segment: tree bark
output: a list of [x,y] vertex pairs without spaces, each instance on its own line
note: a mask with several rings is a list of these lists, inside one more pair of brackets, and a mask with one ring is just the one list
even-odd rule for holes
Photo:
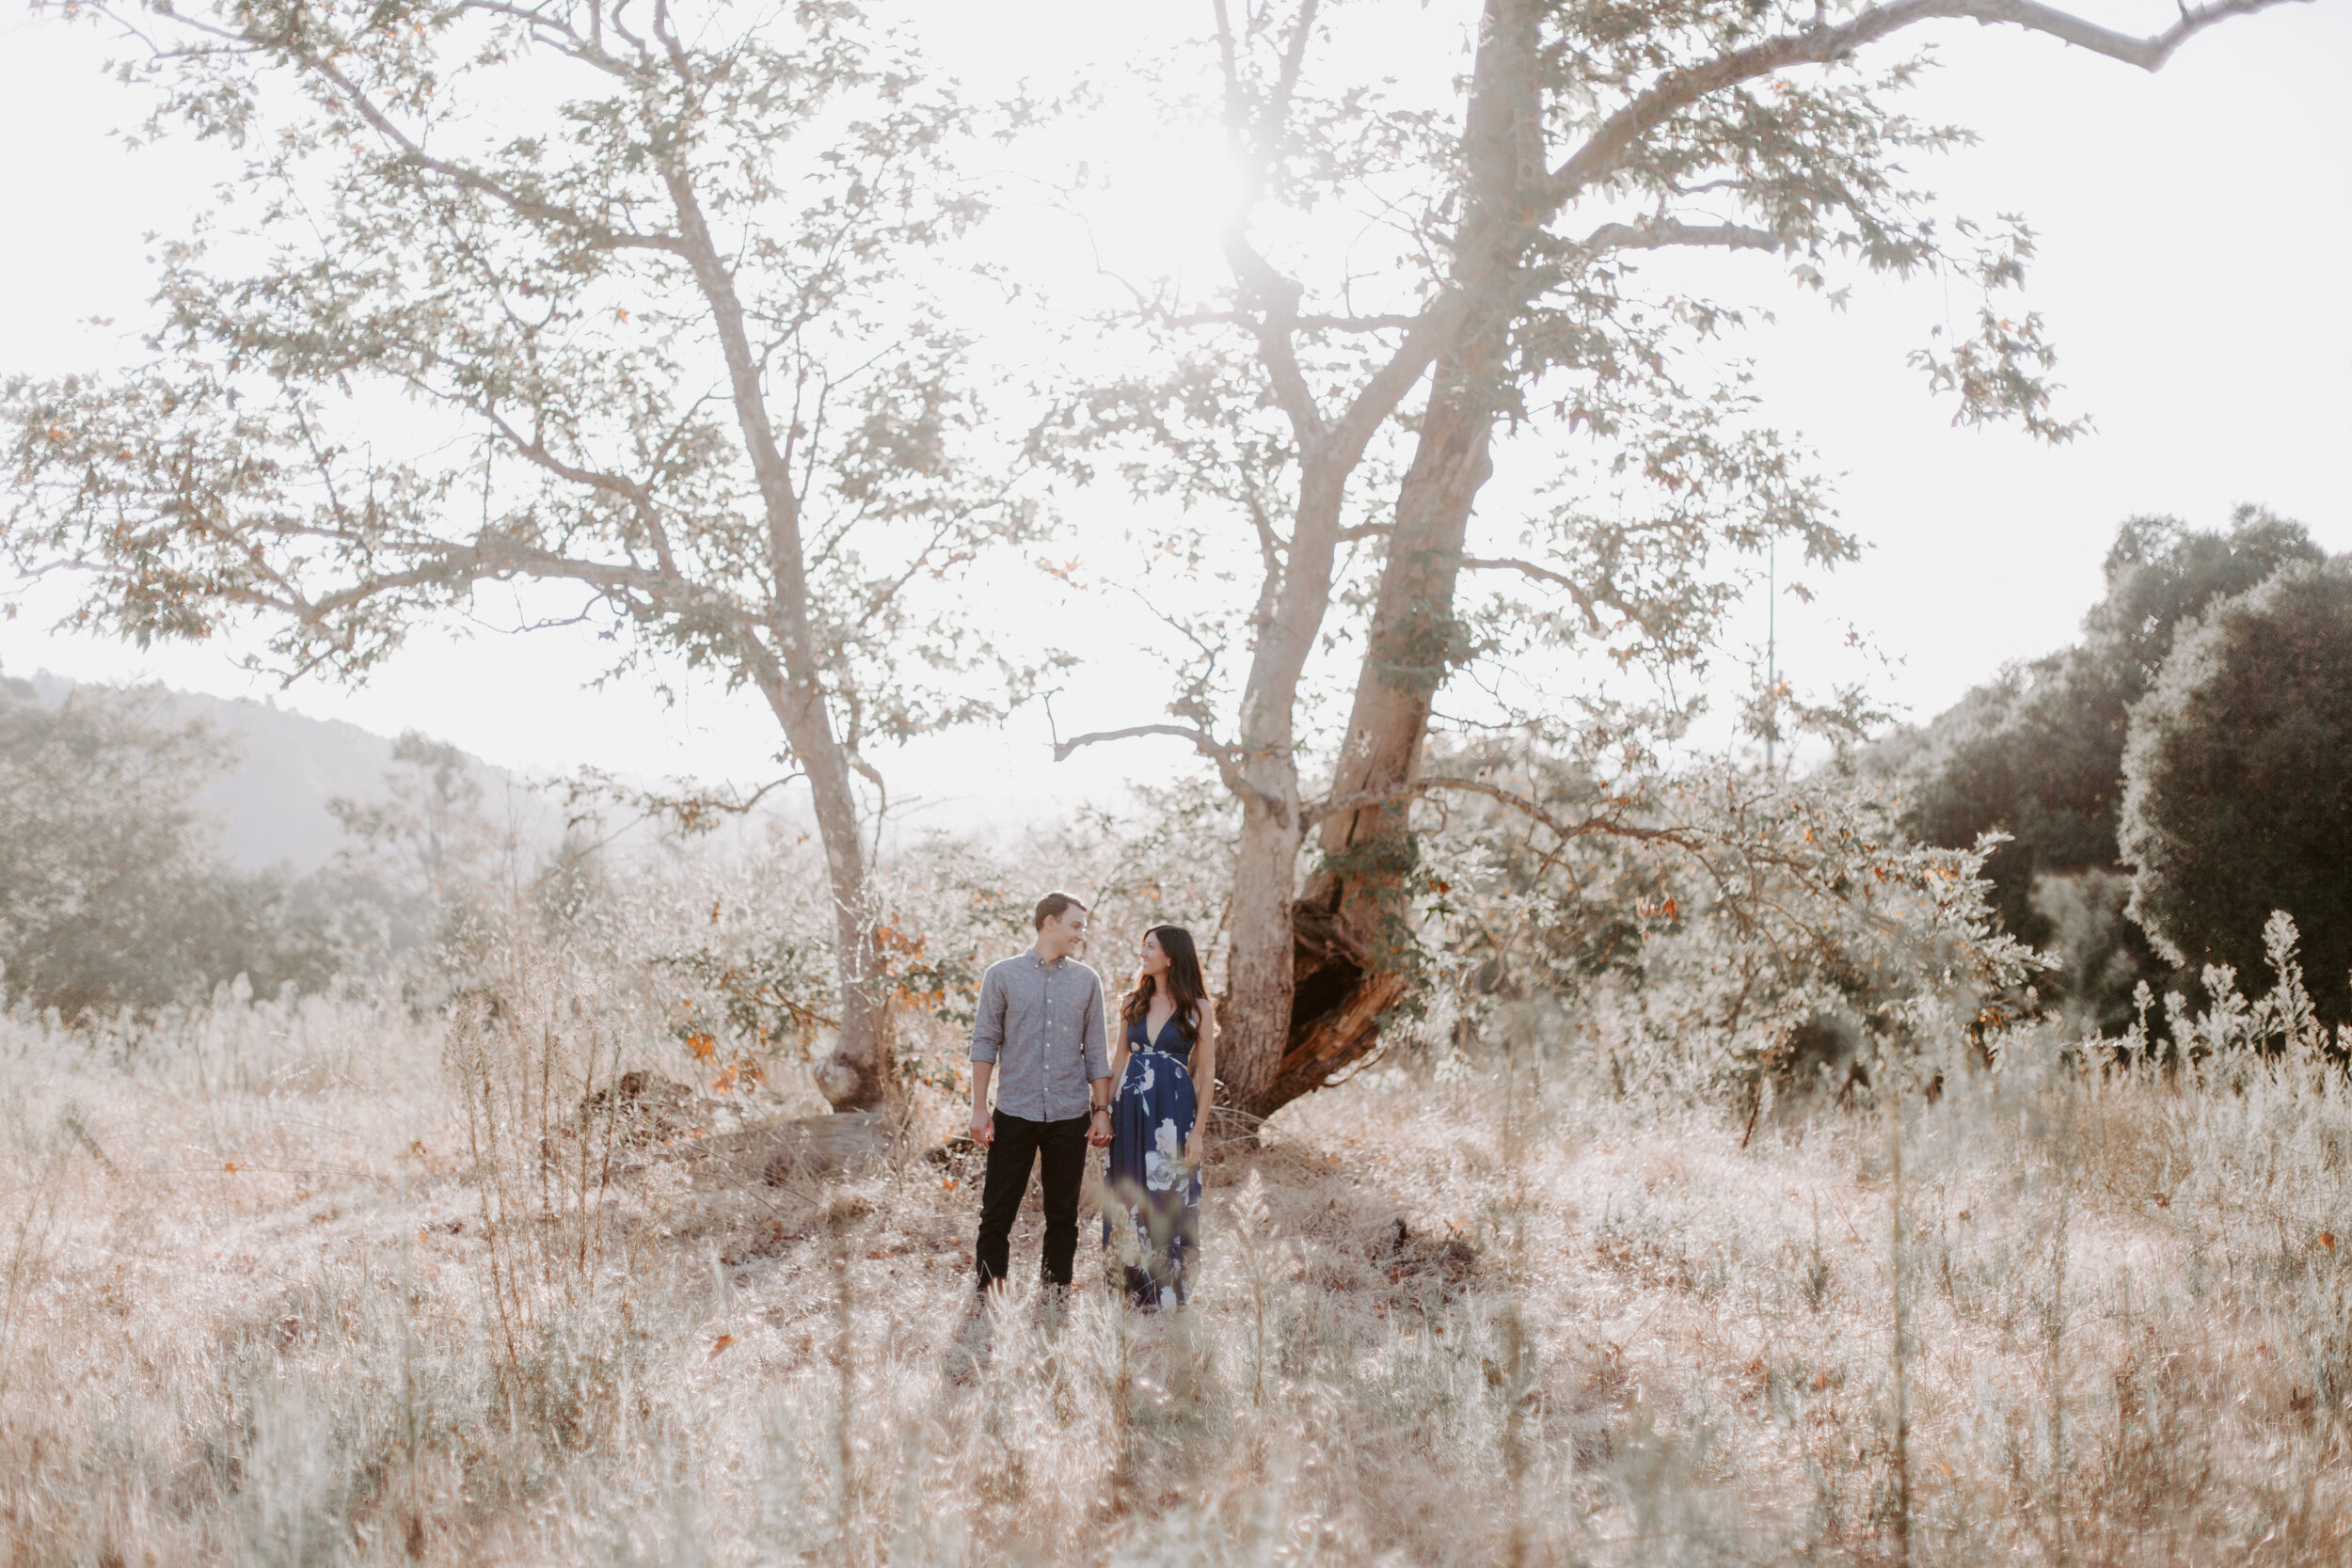
[[1234,875],[1228,982],[1220,1006],[1219,1071],[1230,1103],[1246,1112],[1262,1116],[1284,1055],[1294,998],[1292,915],[1296,861],[1301,839],[1294,814],[1286,825],[1261,802],[1246,800]]
[[[1489,451],[1493,417],[1468,395],[1461,375],[1449,374],[1435,388],[1413,462],[1401,484],[1394,526],[1368,633],[1367,646],[1332,786],[1332,799],[1376,793],[1409,782],[1419,773],[1434,696],[1451,665],[1455,583],[1472,502],[1492,468]],[[1402,948],[1409,939],[1409,878],[1419,860],[1408,825],[1409,801],[1399,800],[1332,814],[1320,824],[1321,869],[1294,912],[1294,1002],[1281,1065],[1253,1112],[1266,1116],[1368,1053],[1378,1041],[1380,1019],[1406,990]]]
[[[1476,493],[1492,472],[1493,388],[1502,372],[1510,308],[1509,280],[1536,222],[1529,186],[1543,178],[1537,20],[1530,0],[1488,0],[1466,119],[1465,143],[1470,180],[1452,287],[1470,302],[1470,315],[1450,351],[1440,356],[1412,461],[1402,483],[1357,687],[1330,794],[1336,800],[1408,783],[1419,770],[1432,702],[1451,665],[1456,640],[1452,609],[1468,523]],[[1323,865],[1292,913],[1291,1008],[1279,1062],[1253,1094],[1235,1101],[1261,1117],[1318,1086],[1374,1049],[1382,1017],[1404,993],[1410,875],[1418,856],[1407,827],[1407,803],[1397,800],[1332,815],[1321,826]]]
[[1241,739],[1234,771],[1243,803],[1243,825],[1236,866],[1227,992],[1220,1008],[1220,1074],[1239,1109],[1252,1112],[1270,1094],[1285,1053],[1293,1006],[1292,911],[1303,829],[1295,751],[1295,712],[1298,684],[1327,609],[1338,545],[1345,478],[1354,462],[1332,452],[1320,436],[1304,445],[1299,499],[1279,592],[1259,626],[1243,695]]
[[848,756],[834,735],[821,692],[813,680],[803,681],[764,672],[760,685],[793,752],[810,780],[819,839],[825,857],[835,926],[835,967],[840,994],[840,1024],[832,1054],[817,1073],[817,1085],[836,1111],[869,1110],[890,1106],[899,1086],[892,1065],[884,1000],[876,994],[868,867]]

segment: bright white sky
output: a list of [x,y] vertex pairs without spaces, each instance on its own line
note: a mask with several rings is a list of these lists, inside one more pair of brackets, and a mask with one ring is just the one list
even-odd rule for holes
[[[2217,28],[2154,76],[2007,31],[1953,26],[1917,112],[1975,125],[1982,144],[1919,174],[1963,212],[2023,212],[2042,236],[2029,292],[2061,349],[2070,406],[2093,416],[2095,434],[2055,451],[2007,431],[1956,432],[1902,363],[1932,322],[1967,322],[1973,303],[1940,289],[1864,283],[1844,314],[1787,294],[1760,259],[1754,290],[1721,286],[1721,294],[1779,303],[1781,325],[1751,340],[1774,421],[1807,435],[1840,481],[1843,515],[1871,553],[1780,613],[1781,666],[1815,686],[1860,672],[1841,646],[1851,625],[1894,660],[1874,684],[1898,707],[1926,718],[1999,666],[2065,642],[2100,589],[2098,565],[2119,519],[2150,511],[2216,527],[2244,499],[2303,520],[2329,550],[2352,550],[2352,308],[2341,280],[2352,242],[2351,2],[2319,0]],[[0,667],[259,697],[387,733],[421,726],[501,765],[553,771],[586,763],[641,775],[765,778],[773,723],[750,703],[700,687],[674,709],[639,688],[586,689],[596,653],[566,633],[427,635],[358,690],[253,683],[216,648],[139,650],[50,630],[61,601],[37,587],[0,631]],[[141,233],[181,230],[214,164],[173,148],[127,155],[107,138],[138,106],[97,73],[98,39],[19,13],[0,24],[0,209],[8,230],[0,250],[0,372],[54,373],[113,362],[123,331],[83,325],[91,316],[137,320],[151,280]],[[1023,712],[1000,734],[933,739],[882,760],[898,796],[930,801],[939,821],[999,818],[1116,791],[1121,778],[1184,765],[1175,748],[1106,749],[1055,768],[1041,713]],[[1091,59],[1160,49],[1208,7],[1111,8],[1080,0],[1030,0],[1021,8],[941,6],[923,25],[933,54],[982,91],[1022,76],[1051,91]],[[1096,656],[1081,724],[1142,722],[1161,717],[1152,664],[1121,653],[1118,608],[1040,597],[1038,614],[1076,614]],[[1162,204],[1127,241],[1200,253],[1210,208],[1206,184]],[[2084,8],[2109,24],[2153,31],[2176,13],[2169,0],[2099,0]],[[1425,69],[1449,5],[1437,5],[1426,35],[1396,37],[1397,70]],[[1041,223],[1039,245],[1064,247],[1068,237]]]

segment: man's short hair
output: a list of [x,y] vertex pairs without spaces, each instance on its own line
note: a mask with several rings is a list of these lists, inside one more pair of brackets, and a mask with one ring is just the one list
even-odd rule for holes
[[1052,892],[1040,900],[1034,910],[1033,929],[1041,929],[1048,920],[1058,918],[1073,907],[1084,912],[1088,907],[1073,896],[1062,892]]

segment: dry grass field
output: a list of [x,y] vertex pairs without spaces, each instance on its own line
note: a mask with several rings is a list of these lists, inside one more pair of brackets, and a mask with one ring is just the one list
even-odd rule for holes
[[[232,1002],[129,1047],[13,1020],[0,1036],[8,1143],[0,1155],[0,1558],[22,1564],[625,1563],[2314,1563],[2352,1561],[2351,1106],[2341,1075],[2305,1055],[2229,1053],[2169,1081],[2013,1037],[1989,1067],[1957,1057],[1891,1103],[1740,1121],[1647,1083],[1599,1022],[1530,1026],[1513,1056],[1371,1072],[1294,1107],[1212,1167],[1204,1270],[1194,1307],[1160,1320],[1132,1315],[1088,1275],[1065,1310],[1025,1289],[983,1310],[968,1288],[976,1183],[918,1124],[901,1159],[829,1183],[700,1183],[579,1105],[630,1057],[589,1009],[548,1007],[455,1036],[399,1010],[317,1000],[296,1008]],[[751,1116],[812,1108],[771,1085],[744,1102]]]

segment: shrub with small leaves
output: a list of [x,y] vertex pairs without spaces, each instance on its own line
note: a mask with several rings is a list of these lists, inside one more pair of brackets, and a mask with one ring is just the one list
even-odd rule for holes
[[2273,910],[2285,910],[2300,931],[2312,996],[2322,1017],[2335,1022],[2352,1016],[2352,887],[2343,873],[2352,852],[2352,563],[2338,561],[2283,571],[2251,593],[2219,602],[2178,639],[2149,695],[2134,711],[2124,765],[2126,789],[2120,833],[2122,856],[2137,869],[2131,911],[2161,950],[2176,962],[2227,966],[2245,975],[2262,972],[2265,924]]

